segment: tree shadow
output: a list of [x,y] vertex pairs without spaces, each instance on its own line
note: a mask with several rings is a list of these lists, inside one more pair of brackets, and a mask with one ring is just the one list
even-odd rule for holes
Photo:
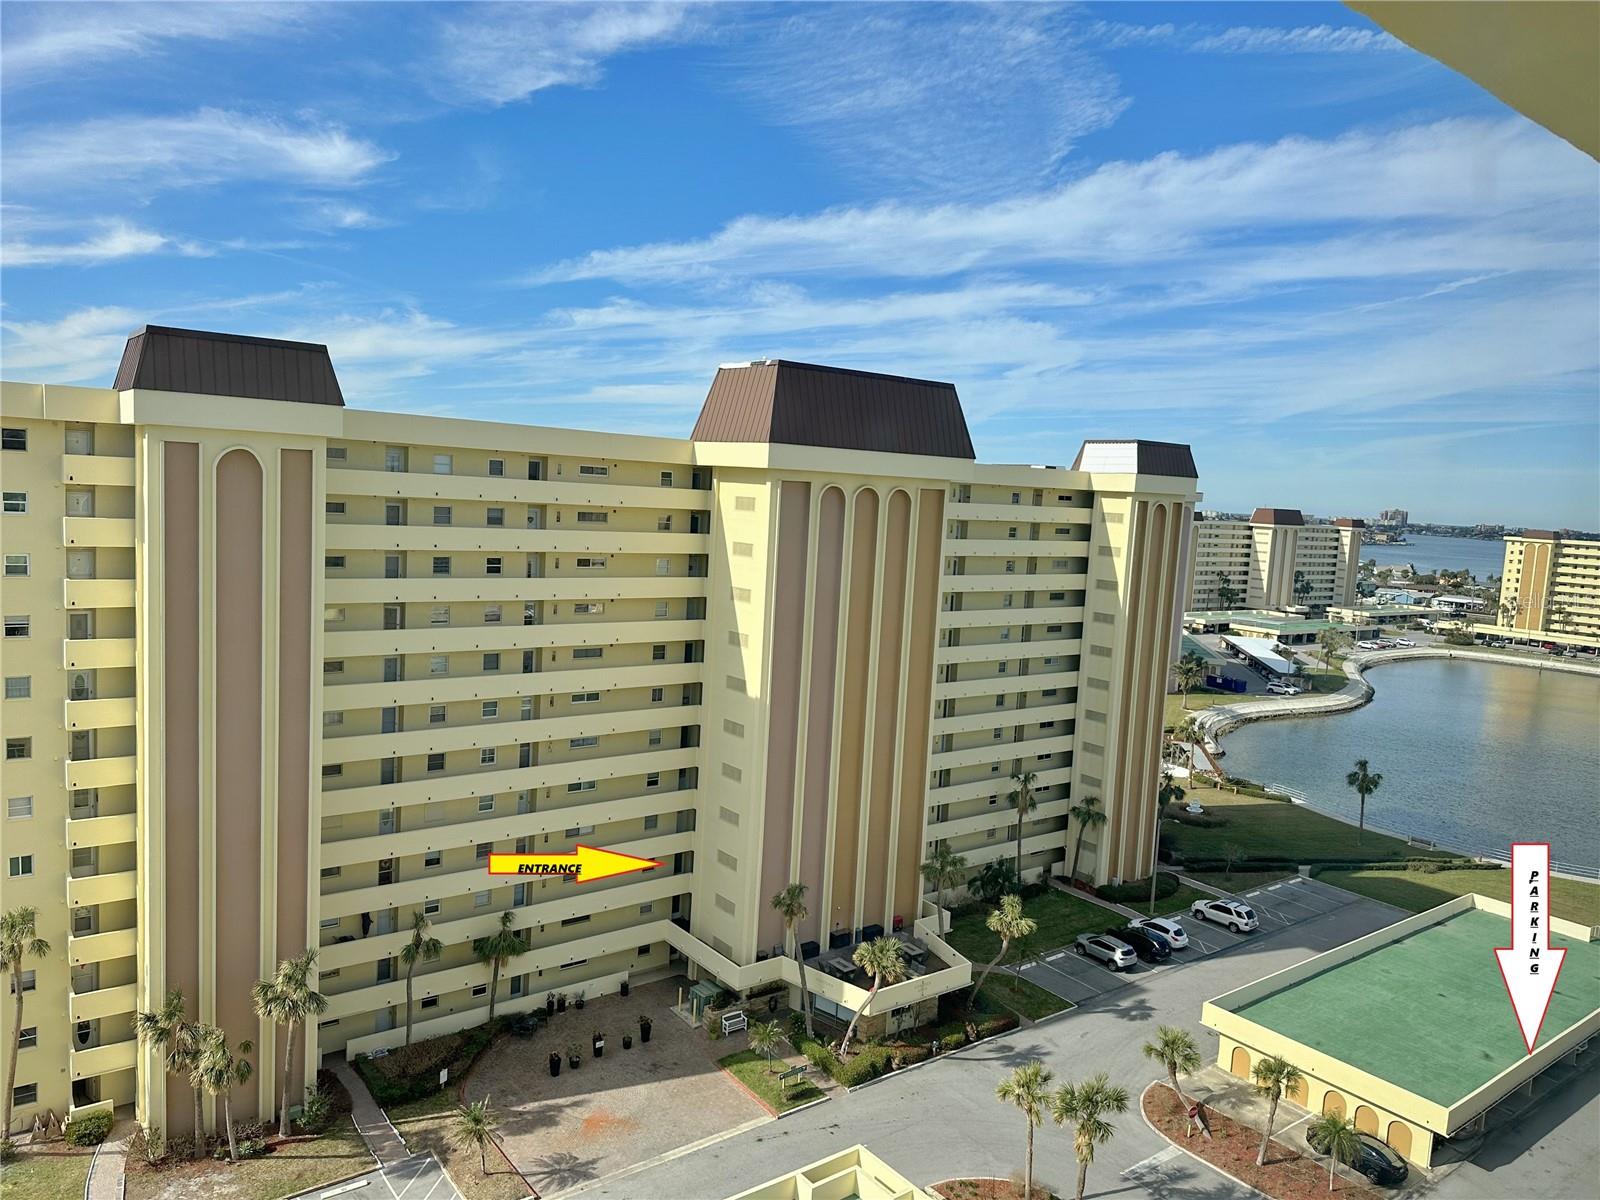
[[594,1180],[597,1176],[596,1166],[598,1159],[585,1159],[568,1152],[558,1152],[536,1158],[521,1172],[524,1178],[534,1182],[541,1192],[555,1192],[565,1190]]

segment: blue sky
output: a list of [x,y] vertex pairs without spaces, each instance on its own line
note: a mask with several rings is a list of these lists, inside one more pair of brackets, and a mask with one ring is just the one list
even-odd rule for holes
[[1191,441],[1209,507],[1295,506],[1331,516],[1406,506],[1418,519],[1600,528],[1600,169],[1591,159],[1339,5],[293,5],[8,3],[4,7],[3,342],[6,378],[107,384],[128,331],[147,321],[327,342],[354,405],[677,435],[687,434],[717,363],[777,356],[950,380],[959,387],[982,459],[1066,463],[1086,435]]

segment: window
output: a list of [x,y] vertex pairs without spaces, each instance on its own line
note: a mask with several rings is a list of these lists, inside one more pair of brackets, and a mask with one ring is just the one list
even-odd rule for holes
[[1020,492],[1012,492],[1010,503],[1014,505],[1020,504],[1021,497]]
[[[673,473],[670,471],[661,471],[659,478],[661,487],[673,487]],[[25,441],[25,433],[24,435],[24,443]]]
[[403,448],[393,447],[385,447],[385,470],[391,472],[398,472],[406,470],[406,452]]
[[609,467],[604,465],[590,464],[581,464],[578,469],[579,476],[605,477],[609,475]]
[[433,525],[448,526],[453,523],[453,511],[451,506],[442,505],[433,507]]
[[664,600],[655,601],[654,610],[654,619],[667,619],[669,616],[669,602]]
[[424,856],[424,867],[428,869],[439,868],[442,864],[442,851],[427,851]]
[[343,515],[346,511],[346,502],[340,501],[327,501],[325,504],[325,512],[330,515]]
[[578,704],[598,702],[600,697],[598,692],[589,691],[572,694],[569,698],[569,702],[573,704]]
[[453,473],[453,457],[448,454],[435,454],[432,458],[432,473],[448,475]]
[[31,694],[31,676],[4,677],[4,699],[16,699],[29,698]]
[[12,856],[8,859],[8,876],[15,878],[33,876],[33,856],[29,854]]
[[31,758],[31,737],[24,737],[20,738],[7,738],[5,742],[5,760],[10,761],[27,759]]
[[603,658],[603,647],[578,647],[573,649],[572,656],[575,660],[597,660]]
[[995,698],[995,708],[1003,708],[1005,705],[1005,699],[1004,695],[997,695]]
[[582,569],[603,569],[606,565],[607,559],[602,556],[581,556],[575,559],[575,567]]
[[579,511],[576,515],[577,523],[602,524],[608,523],[608,513],[604,511]]
[[342,867],[336,866],[332,867],[325,867],[320,869],[320,878],[336,878],[342,876]]
[[666,660],[667,656],[667,647],[663,644],[654,644],[651,650],[651,658],[653,662],[661,662]]
[[425,916],[435,916],[439,914],[441,906],[439,900],[428,900],[424,902],[423,912]]
[[492,843],[480,843],[475,846],[475,860],[479,862],[486,862],[493,851],[493,847]]
[[321,769],[321,775],[323,779],[342,777],[343,771],[343,764],[324,764]]
[[604,612],[604,604],[599,602],[589,602],[587,603],[575,603],[573,607],[573,611],[575,615],[596,615]]
[[485,570],[487,575],[492,576],[500,576],[503,572],[503,557],[488,557],[485,561]]
[[346,556],[342,555],[329,555],[325,557],[325,569],[336,570],[343,570],[346,566]]
[[36,1048],[38,1042],[36,1026],[22,1027],[18,1035],[18,1049],[24,1049]]
[[449,624],[450,618],[450,610],[448,606],[432,606],[430,609],[430,624],[441,625],[445,625]]
[[19,427],[5,427],[0,433],[0,449],[8,450],[27,451],[27,429]]
[[343,447],[329,446],[326,451],[327,459],[334,461],[347,461],[347,448]]
[[659,747],[662,743],[662,731],[659,729],[651,729],[648,735],[648,745],[651,747]]
[[489,507],[486,511],[486,524],[491,527],[499,527],[504,525],[505,521],[505,511],[503,507]]
[[443,723],[446,719],[446,706],[442,704],[435,704],[430,706],[429,713],[429,723]]
[[30,969],[23,971],[18,979],[12,985],[10,990],[14,996],[19,990],[25,993],[36,989],[36,972]]
[[439,997],[423,997],[420,1002],[419,1007],[424,1010],[437,1008],[439,1004]]
[[672,516],[670,514],[657,517],[657,532],[670,532],[672,528]]
[[595,781],[586,781],[581,780],[568,783],[566,790],[570,793],[589,791],[595,790],[596,786]]
[[7,819],[30,819],[34,814],[33,799],[30,795],[21,797],[12,797],[7,799]]
[[[645,786],[648,788],[655,788],[659,786],[660,782],[660,772],[649,772],[645,778]],[[646,817],[646,829],[654,828],[655,817]]]
[[651,688],[650,695],[650,703],[661,703],[664,699],[664,689],[659,687]]
[[569,739],[569,749],[574,749],[594,747],[598,745],[598,737],[593,735],[583,736]]
[[324,618],[326,622],[341,623],[345,621],[347,616],[345,607],[326,607],[324,611]]
[[430,772],[442,771],[445,766],[445,754],[442,752],[430,752],[427,757],[426,769]]
[[24,552],[17,554],[5,554],[4,559],[4,575],[10,577],[27,577],[30,572],[30,556]]
[[23,492],[14,492],[8,491],[0,495],[0,505],[5,513],[25,514],[28,510],[27,494]]
[[435,576],[449,576],[451,573],[451,560],[449,556],[432,556],[432,574]]
[[501,655],[497,652],[485,653],[482,657],[482,670],[486,672],[494,672],[499,671]]
[[13,1088],[13,1107],[37,1104],[37,1083],[26,1083],[17,1085]]
[[505,473],[505,459],[492,458],[488,460],[488,475],[492,477],[502,477]]
[[497,752],[495,748],[482,748],[480,751],[480,765],[493,765],[496,761]]
[[485,720],[493,720],[498,718],[498,701],[484,701],[481,706],[481,718]]

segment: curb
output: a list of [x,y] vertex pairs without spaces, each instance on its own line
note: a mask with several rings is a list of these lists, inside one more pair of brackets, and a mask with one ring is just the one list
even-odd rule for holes
[[826,1103],[833,1098],[825,1094],[813,1100],[794,1107],[776,1115],[776,1119],[781,1120]]
[[[853,1094],[882,1082],[902,1076],[927,1065],[957,1056],[965,1051],[1003,1038],[1020,1031],[1023,1027],[1020,1022],[1016,1029],[1005,1031],[968,1043],[956,1050],[932,1056],[917,1063],[911,1064],[898,1070],[889,1071],[853,1087],[843,1088],[846,1094]],[[1044,1020],[1066,1015],[1075,1010],[1070,1008],[1061,1013],[1054,1014]]]
[[1275,1200],[1270,1195],[1253,1186],[1246,1183],[1226,1170],[1207,1161],[1173,1140],[1153,1124],[1144,1111],[1144,1099],[1151,1089],[1159,1087],[1170,1089],[1170,1085],[1166,1081],[1157,1079],[1151,1082],[1140,1092],[1139,1103],[1140,1115],[1149,1129],[1165,1143],[1177,1149],[1189,1158],[1241,1187],[1264,1200]]

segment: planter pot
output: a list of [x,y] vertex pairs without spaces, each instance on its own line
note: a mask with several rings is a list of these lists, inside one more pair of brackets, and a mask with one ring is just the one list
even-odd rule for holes
[[569,1066],[574,1069],[578,1069],[581,1064],[581,1057],[576,1054],[570,1054],[568,1060]]
[[633,1042],[632,1034],[624,1034],[622,1037],[622,1046],[624,1050],[628,1050],[632,1048]]
[[555,1009],[558,1012],[564,1012],[566,1009],[566,998],[564,995],[557,998]]
[[593,1042],[593,1054],[596,1059],[603,1057],[605,1043],[603,1038],[596,1038]]
[[553,1015],[556,1010],[556,1001],[554,997],[547,997],[545,1008],[547,1015]]
[[651,1039],[651,1031],[652,1027],[650,1022],[647,1021],[640,1024],[640,1038],[641,1044],[648,1043]]
[[549,1056],[549,1071],[551,1076],[559,1076],[561,1069],[561,1056],[557,1053],[551,1053]]
[[777,1013],[779,1006],[779,996],[775,994],[769,997],[767,1006],[769,1013]]
[[630,986],[628,980],[625,979],[621,981],[620,988],[620,996],[627,997],[630,993]]
[[579,994],[576,999],[576,1009],[581,1010],[585,1007],[585,998],[583,994]]

